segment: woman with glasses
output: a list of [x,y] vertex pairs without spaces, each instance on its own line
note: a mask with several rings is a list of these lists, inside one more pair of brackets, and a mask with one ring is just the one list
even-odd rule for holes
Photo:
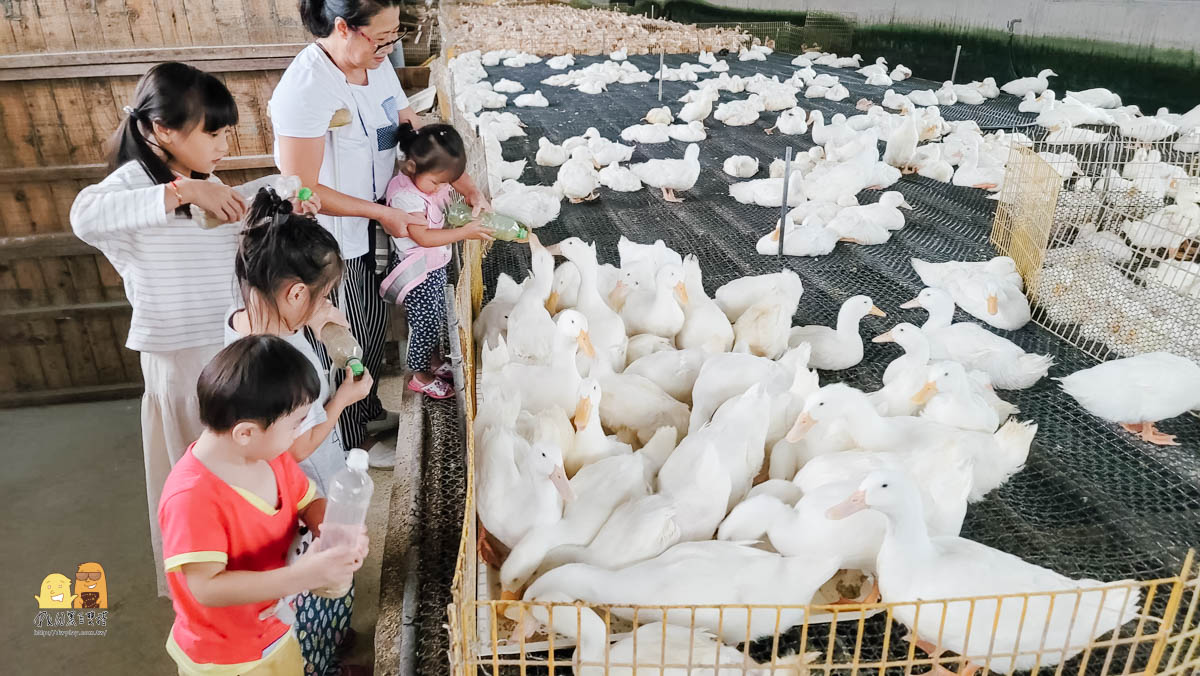
[[[424,219],[383,205],[382,198],[397,166],[396,129],[406,121],[419,128],[422,123],[411,108],[388,57],[400,41],[399,0],[300,0],[301,19],[317,40],[299,53],[281,77],[268,106],[275,134],[275,161],[283,175],[296,175],[317,194],[323,207],[317,219],[337,237],[345,263],[344,283],[334,302],[341,304],[364,353],[363,363],[370,372],[379,373],[388,320],[388,305],[378,294],[382,275],[374,252],[377,227],[391,237],[406,237],[408,224],[425,225]],[[360,447],[366,438],[366,423],[382,415],[382,407],[375,392],[345,411],[341,418],[341,438],[345,449]],[[489,207],[488,202],[466,174],[453,186],[478,211]],[[313,344],[327,366],[329,362],[321,345]]]

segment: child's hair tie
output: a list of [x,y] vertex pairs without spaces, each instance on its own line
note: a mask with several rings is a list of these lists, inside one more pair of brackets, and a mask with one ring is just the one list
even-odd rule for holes
[[138,111],[134,108],[128,105],[123,107],[123,112],[127,115],[134,118],[138,118]]

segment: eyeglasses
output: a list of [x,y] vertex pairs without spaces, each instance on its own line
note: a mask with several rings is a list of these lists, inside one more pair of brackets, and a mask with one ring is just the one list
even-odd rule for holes
[[90,577],[90,580],[95,581],[99,581],[102,576],[102,572],[85,572],[81,571],[76,573],[76,579],[79,581],[87,581]]
[[358,28],[352,28],[351,30],[365,39],[371,42],[375,47],[375,53],[378,54],[392,47],[403,39],[407,35],[409,31],[406,29],[393,39],[382,43],[367,35]]

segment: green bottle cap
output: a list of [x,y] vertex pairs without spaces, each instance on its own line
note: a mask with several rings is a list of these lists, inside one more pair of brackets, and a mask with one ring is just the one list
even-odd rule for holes
[[364,366],[358,358],[352,358],[347,361],[347,366],[351,371],[355,378],[362,376],[365,370]]
[[301,202],[310,200],[313,194],[312,190],[306,187],[301,187],[296,195]]

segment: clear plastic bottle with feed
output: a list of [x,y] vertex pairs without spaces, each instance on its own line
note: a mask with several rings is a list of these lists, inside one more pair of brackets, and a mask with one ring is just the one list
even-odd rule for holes
[[350,368],[355,378],[361,377],[365,370],[362,362],[363,350],[348,328],[332,322],[327,322],[320,331],[320,338],[334,367],[341,370]]
[[[345,544],[355,544],[365,522],[374,488],[373,482],[368,473],[368,453],[361,449],[351,449],[348,454],[345,467],[335,474],[329,484],[324,520],[320,528],[319,548],[324,549]],[[340,598],[349,592],[350,580],[344,587],[337,589],[326,588],[312,591],[313,593],[326,598]]]
[[[511,241],[526,241],[529,236],[529,228],[508,216],[502,214],[486,212],[479,216],[481,224],[493,231],[493,237],[498,240]],[[448,224],[452,227],[462,227],[473,220],[472,208],[463,201],[459,200],[451,203],[447,208],[445,216]]]

